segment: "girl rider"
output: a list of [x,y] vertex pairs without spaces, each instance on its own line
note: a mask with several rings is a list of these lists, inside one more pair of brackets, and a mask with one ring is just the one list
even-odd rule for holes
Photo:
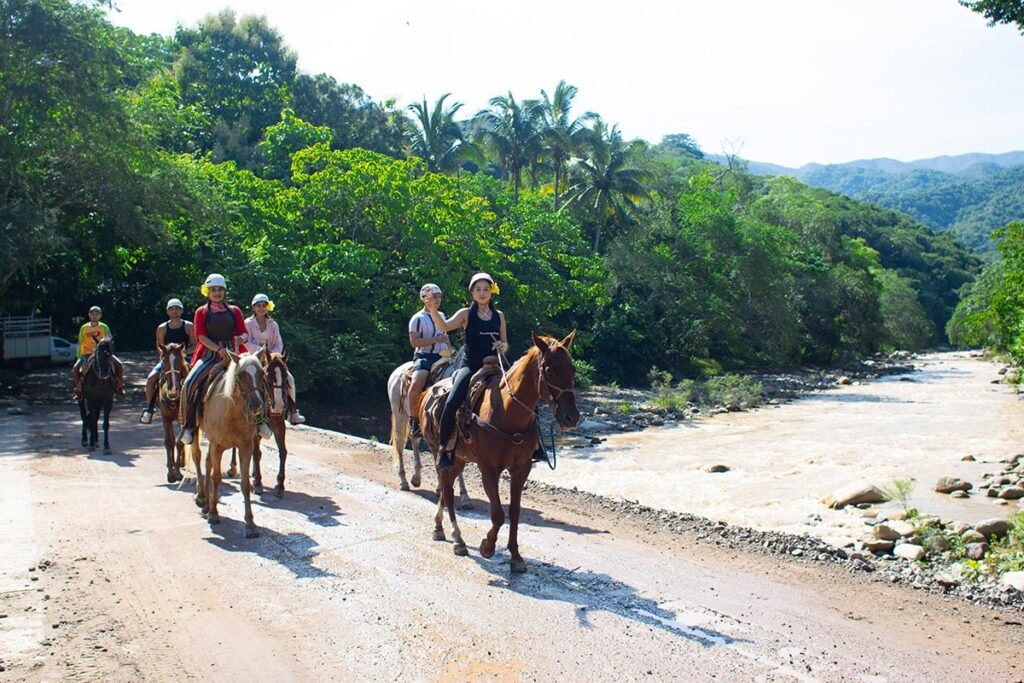
[[[162,346],[173,343],[182,344],[186,355],[192,352],[196,345],[196,339],[195,328],[192,322],[181,319],[183,311],[183,305],[180,299],[172,298],[167,302],[166,311],[169,320],[161,324],[156,329],[156,347],[159,355]],[[147,406],[140,418],[141,423],[148,424],[152,422],[157,396],[157,383],[163,370],[162,361],[156,365],[148,376],[146,388]]]
[[489,274],[482,272],[471,276],[469,289],[473,302],[470,307],[460,309],[450,318],[445,320],[438,310],[438,299],[424,299],[424,304],[439,331],[443,333],[465,328],[466,365],[456,371],[453,377],[453,384],[441,416],[440,435],[441,452],[438,465],[439,469],[449,469],[454,466],[453,453],[447,449],[457,410],[465,398],[471,376],[483,367],[484,358],[508,351],[505,315],[493,305],[492,296],[500,291]]
[[[284,346],[278,323],[267,314],[274,309],[274,305],[266,294],[259,293],[254,296],[251,303],[253,315],[245,320],[248,337],[247,347],[250,352],[257,353],[262,348],[266,348],[268,353],[283,353]],[[287,379],[291,407],[289,420],[292,425],[302,424],[307,420],[301,414],[297,406],[295,382],[292,374],[289,370]]]
[[[182,430],[178,440],[184,444],[191,444],[195,429],[195,406],[198,400],[197,389],[218,360],[228,361],[227,350],[238,338],[243,342],[247,340],[246,329],[240,308],[226,304],[226,282],[223,275],[215,273],[208,276],[200,289],[207,302],[196,310],[194,318],[195,331],[198,342],[192,361],[192,368],[185,381],[182,402]],[[260,426],[262,438],[270,439],[273,435],[264,421]]]

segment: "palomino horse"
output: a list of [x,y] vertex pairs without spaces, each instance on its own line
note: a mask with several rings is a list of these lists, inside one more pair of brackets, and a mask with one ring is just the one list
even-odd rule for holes
[[[253,520],[251,504],[250,465],[254,440],[257,432],[257,421],[264,413],[265,376],[262,363],[255,355],[246,353],[240,356],[228,351],[230,362],[225,371],[210,377],[199,415],[198,426],[190,447],[191,457],[197,475],[196,502],[212,525],[220,522],[217,508],[222,454],[228,448],[238,449],[241,470],[241,487],[244,500],[245,536],[250,539],[259,535]],[[205,477],[201,468],[200,429],[209,442]]]
[[[494,555],[497,535],[505,520],[499,493],[499,476],[507,469],[511,478],[509,512],[510,529],[507,547],[511,556],[511,572],[526,572],[527,566],[518,549],[518,527],[523,489],[532,467],[532,455],[538,446],[540,435],[536,415],[536,407],[542,398],[550,404],[558,425],[564,428],[574,427],[579,419],[574,390],[575,369],[568,351],[574,338],[575,330],[561,341],[532,334],[533,345],[502,378],[495,378],[484,391],[480,407],[469,428],[469,444],[459,437],[456,449],[456,466],[440,473],[442,493],[435,519],[434,540],[444,540],[443,508],[447,506],[453,529],[455,555],[466,555],[467,551],[456,518],[453,503],[454,481],[468,461],[477,463],[490,505],[492,526],[480,546],[480,554],[487,559]],[[425,409],[429,401],[421,402],[420,413],[425,436],[433,452],[438,452],[438,425]]]
[[185,360],[183,344],[171,343],[159,347],[162,370],[158,382],[158,403],[160,408],[166,454],[167,482],[173,483],[182,479],[180,467],[184,466],[184,445],[177,441],[174,424],[179,421],[180,401],[184,378],[189,370]]
[[103,415],[103,436],[104,454],[112,453],[109,442],[109,416],[112,408],[116,383],[112,344],[108,338],[99,342],[88,369],[83,378],[82,395],[79,405],[83,423],[82,428],[82,446],[87,446],[91,450],[96,450],[98,446],[98,421],[101,410]]
[[[398,470],[400,490],[405,491],[410,490],[404,465],[404,455],[406,444],[411,440],[414,468],[411,480],[412,486],[418,488],[421,483],[421,474],[420,437],[410,438],[410,418],[412,411],[408,403],[408,395],[403,395],[403,378],[414,363],[410,361],[396,367],[388,379],[387,388],[391,412],[391,426],[390,443],[393,449],[393,461]],[[470,508],[471,504],[462,475],[458,477],[460,491],[459,508]],[[443,377],[450,377],[457,362],[458,355],[464,353],[461,349],[444,370]],[[429,385],[424,388],[422,396],[426,396],[429,389]]]
[[[288,379],[287,354],[269,353],[264,348],[257,354],[264,366],[266,381],[266,398],[268,406],[269,426],[274,435],[279,457],[279,469],[274,493],[276,497],[281,498],[284,492],[285,472],[287,453],[285,438],[286,428],[284,416],[290,409],[290,403],[287,383]],[[254,488],[257,493],[263,493],[261,469],[261,439],[258,429],[253,444],[254,466]],[[234,453],[231,467],[234,469]]]

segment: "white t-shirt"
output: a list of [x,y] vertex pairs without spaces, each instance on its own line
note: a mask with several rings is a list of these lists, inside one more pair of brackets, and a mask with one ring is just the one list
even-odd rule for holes
[[[434,337],[440,334],[439,330],[428,312],[424,310],[420,310],[409,319],[409,332],[419,332],[421,340]],[[415,352],[420,354],[433,353],[440,353],[440,351],[449,347],[443,343],[436,343],[429,346],[417,348]],[[444,314],[439,311],[439,315],[444,319]]]

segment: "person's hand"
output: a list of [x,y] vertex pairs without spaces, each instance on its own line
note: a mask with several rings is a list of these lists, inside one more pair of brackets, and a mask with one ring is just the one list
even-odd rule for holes
[[220,348],[217,352],[220,359],[226,364],[230,362],[230,358],[229,358],[227,348]]
[[492,350],[500,351],[504,353],[508,351],[509,345],[505,342],[499,340],[492,343]]
[[450,344],[448,335],[443,333],[436,336],[433,343],[438,344],[443,344],[448,345]]
[[438,309],[438,302],[433,296],[428,296],[423,299],[424,306],[427,311],[432,312],[436,312]]

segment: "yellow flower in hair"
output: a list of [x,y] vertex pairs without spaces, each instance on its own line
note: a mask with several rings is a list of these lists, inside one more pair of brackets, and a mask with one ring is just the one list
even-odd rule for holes
[[267,304],[267,310],[268,312],[272,312],[274,310],[275,306],[274,302],[272,301],[268,301]]
[[209,294],[209,290],[206,284],[204,283],[200,288],[202,296],[207,297]]
[[499,295],[500,293],[500,289],[499,285],[495,282],[492,282],[491,287],[491,293],[494,295]]

